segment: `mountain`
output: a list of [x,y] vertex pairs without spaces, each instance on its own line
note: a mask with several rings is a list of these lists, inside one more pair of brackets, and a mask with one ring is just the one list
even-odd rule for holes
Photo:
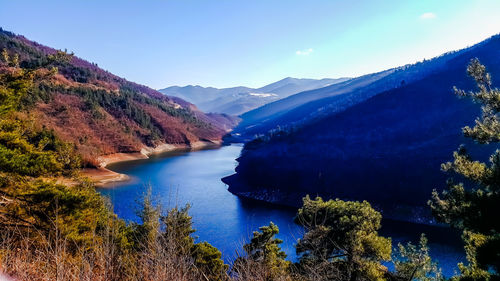
[[[31,73],[41,82],[36,84],[33,90],[26,95],[21,102],[19,114],[24,115],[33,120],[36,126],[54,131],[59,138],[74,145],[82,156],[87,165],[96,165],[97,157],[108,154],[123,152],[138,152],[144,149],[150,150],[165,144],[191,146],[201,141],[219,142],[221,138],[235,123],[234,118],[226,115],[204,114],[193,105],[179,98],[169,97],[153,89],[126,80],[110,73],[87,61],[29,40],[24,37],[0,29],[0,50],[3,50],[4,58],[0,65],[0,75],[15,75],[21,70]],[[63,60],[52,61],[57,56]],[[7,63],[10,56],[11,64]]]
[[[467,90],[474,90],[474,83],[465,72],[470,59],[478,57],[492,75],[494,85],[500,78],[500,36],[495,36],[475,46],[415,65],[361,77],[325,88],[296,95],[306,97],[337,89],[337,95],[309,102],[281,115],[297,115],[301,118],[313,112],[327,112],[324,116],[320,116],[299,126],[269,133],[246,144],[239,159],[235,174],[222,180],[229,185],[229,191],[241,196],[288,205],[299,205],[300,198],[305,195],[368,201],[384,212],[384,217],[413,221],[428,222],[429,216],[426,204],[433,189],[442,189],[448,176],[440,171],[440,164],[451,160],[452,154],[461,144],[465,144],[474,159],[486,160],[494,147],[479,146],[463,138],[461,128],[466,125],[471,125],[480,113],[479,106],[468,99],[459,99],[453,92],[453,86]],[[358,83],[355,90],[341,91],[350,83]],[[406,79],[395,88],[394,83],[402,78]],[[276,108],[282,101],[265,106]]]
[[467,50],[447,53],[439,57],[412,65],[408,65],[350,79],[325,87],[306,91],[272,102],[241,115],[242,120],[231,133],[239,139],[247,141],[257,135],[264,134],[271,130],[286,127],[295,127],[310,123],[329,115],[344,110],[349,107],[382,92],[404,86],[432,74],[446,69],[448,61],[459,55]]
[[161,92],[170,96],[174,96],[179,97],[197,105],[201,109],[206,112],[218,112],[233,115],[238,115],[273,101],[275,101],[303,91],[319,88],[347,80],[345,78],[335,79],[301,79],[289,77],[260,88],[237,87],[220,89],[209,87],[194,86],[190,85],[184,87],[174,86],[159,90]]

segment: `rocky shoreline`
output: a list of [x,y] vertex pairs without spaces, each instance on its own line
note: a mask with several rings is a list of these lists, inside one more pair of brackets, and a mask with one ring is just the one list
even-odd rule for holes
[[[228,191],[237,196],[243,199],[263,202],[275,205],[298,208],[302,205],[302,199],[306,194],[290,192],[277,189],[270,190],[265,188],[259,189],[252,188],[243,182],[238,178],[237,173],[220,179],[228,186]],[[438,226],[442,225],[436,222],[427,206],[411,206],[396,204],[389,206],[383,206],[379,205],[374,202],[370,202],[374,208],[381,212],[384,219],[388,219],[396,221],[401,221],[419,224]],[[318,195],[326,199],[327,197],[323,194],[309,194],[313,198]],[[344,198],[344,200],[349,200],[348,198]]]

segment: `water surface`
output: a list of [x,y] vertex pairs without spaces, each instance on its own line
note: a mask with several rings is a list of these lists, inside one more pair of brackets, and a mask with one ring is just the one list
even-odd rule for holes
[[[226,262],[231,262],[235,256],[235,251],[241,252],[242,246],[260,226],[266,225],[271,221],[278,225],[281,231],[278,237],[285,241],[282,246],[291,259],[295,259],[294,243],[303,233],[302,229],[293,223],[295,209],[240,199],[227,191],[227,186],[219,179],[233,173],[242,145],[235,144],[215,149],[196,151],[180,151],[154,156],[149,159],[114,164],[109,166],[111,170],[131,176],[133,181],[117,184],[114,188],[100,189],[100,192],[110,197],[117,214],[124,219],[136,221],[137,199],[145,192],[147,184],[151,186],[153,195],[166,209],[176,205],[182,206],[187,203],[191,204],[190,214],[192,215],[198,241],[207,241],[220,250]],[[463,261],[464,257],[459,234],[447,228],[427,226],[384,220],[382,234],[393,238],[394,245],[399,242],[416,241],[423,231],[427,234],[433,258],[438,259],[445,275],[450,276],[456,269],[457,262]]]

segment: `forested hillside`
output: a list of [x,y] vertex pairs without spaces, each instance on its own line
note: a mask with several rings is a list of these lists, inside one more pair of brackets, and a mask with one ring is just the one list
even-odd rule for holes
[[19,69],[28,71],[36,69],[33,89],[20,98],[16,109],[23,118],[32,120],[34,125],[52,131],[61,139],[74,145],[78,153],[82,155],[85,164],[94,165],[96,158],[100,155],[122,152],[137,152],[146,147],[154,147],[165,143],[188,145],[200,141],[220,141],[221,137],[234,125],[234,119],[228,116],[218,115],[206,115],[190,104],[177,98],[171,98],[145,86],[139,85],[116,76],[100,68],[96,64],[88,62],[73,55],[44,46],[9,32],[0,30],[0,48],[2,55],[0,66],[0,74],[6,77],[18,75]]
[[264,134],[272,130],[279,130],[300,127],[345,110],[350,107],[366,100],[373,96],[389,90],[399,88],[434,74],[446,70],[450,61],[463,53],[473,52],[475,48],[479,48],[483,43],[458,51],[446,53],[438,57],[428,60],[358,77],[325,87],[302,92],[268,104],[241,115],[242,120],[234,130],[233,135],[241,140],[250,140],[256,135]]
[[247,197],[285,204],[297,205],[305,194],[318,194],[324,197],[360,200],[368,200],[384,212],[384,216],[406,220],[427,222],[430,215],[425,205],[432,190],[442,188],[447,175],[439,171],[440,164],[449,160],[451,153],[464,143],[468,146],[472,154],[485,161],[491,150],[480,149],[460,134],[461,126],[473,123],[481,108],[469,100],[459,98],[453,94],[453,86],[468,90],[474,89],[473,80],[467,77],[465,69],[470,60],[476,57],[485,63],[487,69],[497,81],[500,76],[500,37],[496,36],[478,45],[455,54],[441,66],[422,78],[381,93],[339,112],[335,112],[302,127],[270,133],[246,144],[240,158],[236,174],[224,179],[232,192]]

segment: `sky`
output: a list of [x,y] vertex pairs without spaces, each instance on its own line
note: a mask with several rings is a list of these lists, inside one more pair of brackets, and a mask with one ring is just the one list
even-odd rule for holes
[[67,49],[111,72],[132,81],[147,85],[156,89],[174,85],[197,85],[219,87],[245,86],[260,87],[286,77],[307,78],[324,78],[353,77],[431,58],[445,52],[470,46],[500,32],[500,0],[303,0],[211,0],[112,0],[102,1],[94,0],[50,1],[0,0],[0,27],[56,49]]

